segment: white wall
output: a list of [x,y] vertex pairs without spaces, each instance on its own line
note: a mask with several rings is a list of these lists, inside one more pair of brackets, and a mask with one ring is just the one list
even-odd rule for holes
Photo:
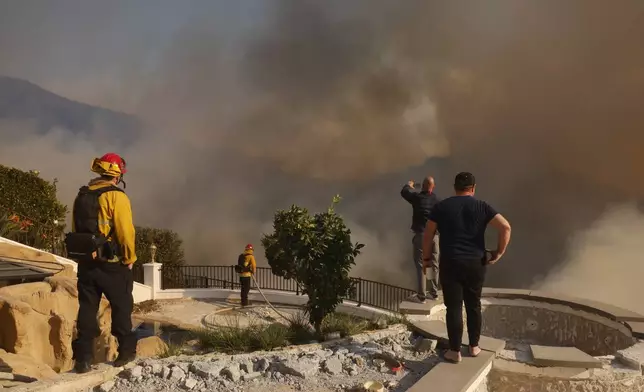
[[[0,236],[0,242],[9,244],[29,249],[40,252],[47,253],[39,249],[34,248],[15,241],[10,240]],[[75,272],[77,269],[77,265],[74,261],[52,254],[58,263],[65,265],[71,265]]]
[[[133,292],[134,302],[141,302],[152,298],[152,288],[148,286],[136,282],[134,283]],[[47,253],[39,249],[34,248],[15,241],[10,240],[0,236],[0,242],[9,244],[29,249],[40,252]],[[74,271],[77,271],[77,263],[71,260],[52,254],[57,262],[63,265],[68,265],[72,267]]]

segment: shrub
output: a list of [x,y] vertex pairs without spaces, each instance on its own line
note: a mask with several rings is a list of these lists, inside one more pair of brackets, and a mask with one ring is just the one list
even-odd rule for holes
[[355,316],[339,313],[331,313],[324,318],[321,329],[324,334],[335,332],[339,332],[341,337],[349,336],[361,333],[372,328],[372,323],[368,320]]
[[307,343],[315,339],[315,335],[307,316],[304,312],[297,312],[292,315],[288,317],[289,321],[290,341],[295,344],[302,344]]
[[156,312],[162,310],[162,306],[158,301],[154,300],[147,300],[133,304],[133,313],[143,314],[145,313]]
[[338,304],[353,292],[354,286],[348,272],[355,263],[355,257],[360,254],[360,249],[365,245],[351,242],[351,233],[344,223],[342,217],[335,212],[334,207],[340,200],[340,196],[335,196],[328,211],[311,216],[306,209],[294,205],[288,210],[279,210],[274,217],[274,233],[263,235],[261,242],[265,249],[265,255],[274,274],[289,279],[295,279],[308,299],[306,310],[310,320],[317,333],[321,334],[321,328],[324,317],[333,312]]
[[20,229],[20,225],[13,220],[9,212],[5,212],[0,215],[0,236],[6,238],[17,241],[19,240]]
[[286,346],[292,343],[308,343],[313,337],[309,323],[304,320],[305,325],[297,321],[293,322],[288,326],[279,323],[263,324],[251,321],[247,326],[241,326],[238,316],[227,319],[226,325],[220,325],[210,328],[193,331],[203,349],[217,351],[232,354],[262,350],[267,351]]
[[[135,244],[137,256],[137,264],[148,263],[151,259],[150,246],[153,242],[157,248],[155,256],[155,262],[164,264],[163,280],[167,282],[181,282],[183,279],[183,274],[180,268],[172,268],[185,264],[185,259],[182,240],[177,233],[171,230],[136,226]],[[177,286],[182,288],[182,285]]]
[[179,343],[167,342],[167,346],[165,350],[164,351],[160,353],[159,357],[162,358],[166,358],[183,354],[184,350],[183,349],[184,345],[183,343]]
[[[62,252],[61,242],[62,236],[65,230],[64,223],[67,212],[67,207],[58,201],[56,193],[56,181],[50,182],[40,178],[38,171],[31,171],[27,172],[0,165],[0,217],[5,217],[0,222],[2,232],[8,235],[13,239],[44,250]],[[18,227],[13,227],[7,222],[12,222]]]
[[171,230],[147,227],[136,226],[136,251],[138,260],[144,263],[149,261],[151,257],[149,247],[153,242],[157,248],[155,258],[155,262],[167,265],[181,265],[185,263],[185,259],[182,240],[177,233]]
[[289,344],[291,333],[288,327],[278,323],[274,323],[258,329],[252,336],[251,348],[255,349],[268,351],[276,348],[285,346]]

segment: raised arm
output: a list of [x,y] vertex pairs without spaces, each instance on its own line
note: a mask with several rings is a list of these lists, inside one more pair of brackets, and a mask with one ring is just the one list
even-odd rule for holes
[[409,181],[402,189],[401,191],[401,195],[405,200],[411,204],[413,201],[416,194],[417,193],[413,191],[414,182],[413,181]]

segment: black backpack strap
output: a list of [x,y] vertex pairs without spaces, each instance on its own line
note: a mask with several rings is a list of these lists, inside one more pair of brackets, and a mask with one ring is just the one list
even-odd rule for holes
[[[114,185],[109,185],[111,186],[102,187],[94,190],[90,190],[87,186],[81,188],[82,192],[83,188],[87,188],[87,191],[91,193],[95,193],[97,198],[97,199],[103,194],[112,191],[116,191],[120,192],[125,193],[124,190]],[[114,232],[114,225],[111,225],[110,230],[105,238],[107,239],[111,238]]]

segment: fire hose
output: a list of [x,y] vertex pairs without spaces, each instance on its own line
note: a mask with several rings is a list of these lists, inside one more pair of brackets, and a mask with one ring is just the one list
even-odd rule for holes
[[270,307],[276,313],[286,321],[289,323],[292,321],[286,317],[275,308],[270,302],[264,294],[256,280],[254,274],[251,273],[251,277],[256,287],[265,301]]

